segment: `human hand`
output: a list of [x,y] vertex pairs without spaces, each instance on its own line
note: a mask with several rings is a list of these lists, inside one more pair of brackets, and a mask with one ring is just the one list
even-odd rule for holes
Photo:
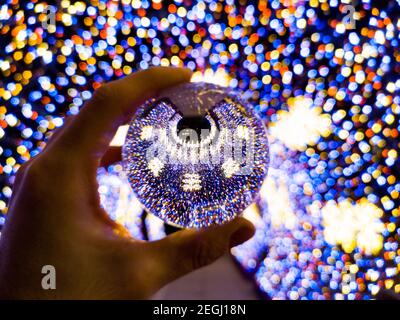
[[[102,157],[107,151],[109,144],[119,125],[126,123],[132,116],[137,106],[162,89],[189,80],[192,73],[186,69],[158,67],[135,73],[125,78],[104,85],[96,91],[93,97],[82,109],[78,115],[73,117],[50,140],[44,151],[19,169],[14,186],[10,207],[0,241],[0,298],[17,299],[134,299],[148,298],[170,281],[212,262],[225,253],[228,249],[249,239],[255,233],[252,224],[241,217],[222,226],[216,226],[201,230],[181,230],[159,241],[148,242],[132,239],[124,228],[111,220],[101,207],[97,190],[96,173]],[[56,271],[56,290],[44,290],[41,285],[43,275],[41,271],[44,265],[53,265]]]

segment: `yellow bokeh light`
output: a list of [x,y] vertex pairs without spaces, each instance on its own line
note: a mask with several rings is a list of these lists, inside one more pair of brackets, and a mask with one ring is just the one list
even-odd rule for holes
[[364,198],[354,204],[347,200],[337,203],[333,201],[329,202],[322,209],[324,233],[325,240],[332,245],[341,245],[345,252],[350,253],[357,247],[368,255],[377,255],[382,248],[383,242],[382,232],[384,231],[384,225],[380,218],[384,212],[374,204]]
[[[293,229],[297,225],[298,221],[295,213],[292,208],[290,199],[288,186],[284,179],[277,180],[270,177],[268,177],[264,182],[261,188],[260,193],[266,202],[268,207],[268,211],[270,215],[272,227],[276,229],[282,228],[289,229]],[[275,170],[271,168],[270,170]]]
[[199,71],[194,72],[191,79],[191,82],[204,82],[216,84],[224,87],[228,87],[231,80],[231,76],[222,68],[217,69],[215,72],[210,68],[207,68],[203,73]]
[[327,114],[323,114],[320,108],[314,107],[312,99],[301,96],[299,97],[288,99],[289,111],[283,110],[278,111],[278,121],[271,125],[271,135],[275,138],[282,141],[288,148],[301,151],[305,151],[308,145],[315,145],[318,141],[321,135],[326,136],[331,133],[331,117]]

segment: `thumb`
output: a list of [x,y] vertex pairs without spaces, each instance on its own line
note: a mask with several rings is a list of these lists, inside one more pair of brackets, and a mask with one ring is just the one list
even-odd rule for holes
[[161,240],[152,243],[152,248],[150,249],[157,260],[158,270],[152,274],[157,274],[160,287],[192,271],[212,263],[224,254],[232,247],[240,244],[251,238],[255,231],[253,224],[249,221],[243,218],[238,218],[230,222],[221,226],[214,226],[201,230],[188,229],[177,232]]

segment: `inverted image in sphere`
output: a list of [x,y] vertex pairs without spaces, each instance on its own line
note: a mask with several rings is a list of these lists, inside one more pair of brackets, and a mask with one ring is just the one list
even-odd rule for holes
[[267,173],[268,163],[268,144],[265,127],[253,112],[251,107],[241,96],[240,92],[207,83],[187,83],[163,91],[155,98],[151,99],[138,109],[131,123],[123,150],[124,167],[131,185],[138,198],[148,210],[168,223],[182,227],[197,228],[217,224],[221,224],[234,218],[255,200],[259,189]]

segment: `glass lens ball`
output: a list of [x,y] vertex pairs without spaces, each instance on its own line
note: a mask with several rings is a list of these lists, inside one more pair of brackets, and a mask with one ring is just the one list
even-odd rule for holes
[[268,144],[266,130],[261,120],[254,115],[253,108],[242,97],[241,92],[207,83],[185,83],[163,91],[156,97],[149,100],[138,109],[131,122],[123,149],[123,165],[135,194],[147,210],[170,224],[181,227],[196,228],[225,223],[238,215],[256,199],[260,187],[267,173],[268,165]]

